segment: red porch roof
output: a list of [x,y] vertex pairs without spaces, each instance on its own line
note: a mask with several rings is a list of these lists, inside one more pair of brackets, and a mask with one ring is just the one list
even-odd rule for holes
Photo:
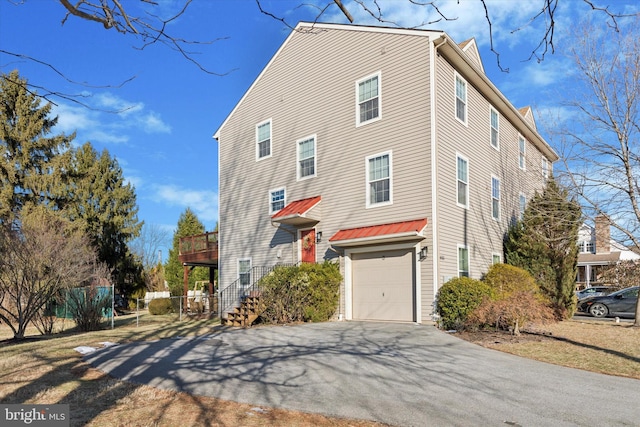
[[328,240],[338,246],[345,246],[351,244],[357,244],[374,243],[378,241],[397,241],[420,237],[423,230],[427,224],[427,218],[413,220],[362,227],[340,230]]
[[274,222],[279,222],[297,225],[312,222],[319,222],[319,218],[313,218],[308,216],[309,211],[317,205],[321,200],[321,196],[317,196],[295,201],[290,203],[271,217]]

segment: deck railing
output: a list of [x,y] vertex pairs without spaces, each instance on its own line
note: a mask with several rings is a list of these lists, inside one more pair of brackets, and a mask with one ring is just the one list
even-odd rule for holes
[[218,240],[218,232],[210,232],[202,234],[180,238],[179,245],[179,254],[181,255],[195,253],[195,252],[210,251],[217,248]]

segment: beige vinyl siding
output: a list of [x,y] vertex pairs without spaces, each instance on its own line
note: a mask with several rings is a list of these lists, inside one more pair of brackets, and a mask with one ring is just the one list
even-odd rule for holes
[[[510,121],[500,114],[499,151],[490,145],[490,104],[467,79],[468,113],[467,127],[455,119],[455,91],[454,68],[443,58],[439,56],[436,60],[436,137],[438,149],[437,161],[438,175],[437,192],[439,215],[438,239],[440,243],[440,254],[438,262],[439,286],[447,277],[457,277],[457,245],[465,245],[469,248],[470,266],[470,277],[480,278],[492,263],[492,253],[502,253],[503,236],[510,222],[518,218],[520,192],[524,193],[529,201],[535,190],[542,188],[541,171],[541,153],[527,141],[526,154],[527,168],[525,172],[518,167],[518,131]],[[464,209],[456,205],[456,152],[469,159],[469,209]],[[493,219],[491,213],[491,179],[492,175],[500,180],[501,216],[499,222]],[[492,105],[499,112],[500,106]]]
[[[272,265],[278,262],[296,262],[294,236],[269,224],[268,189],[286,187],[286,203],[308,197],[322,195],[322,218],[316,229],[323,232],[323,240],[317,248],[318,259],[338,257],[330,248],[328,239],[340,229],[430,217],[431,185],[429,167],[430,116],[429,111],[429,41],[427,37],[340,30],[336,29],[309,34],[295,32],[219,131],[220,181],[221,264],[220,271],[221,288],[235,280],[236,258],[252,256],[253,266]],[[366,209],[365,157],[386,151],[393,151],[393,205]],[[381,120],[356,127],[355,81],[380,71],[381,95]],[[296,140],[311,134],[316,134],[317,177],[300,181],[296,180]],[[272,118],[272,157],[255,162],[255,124]]]

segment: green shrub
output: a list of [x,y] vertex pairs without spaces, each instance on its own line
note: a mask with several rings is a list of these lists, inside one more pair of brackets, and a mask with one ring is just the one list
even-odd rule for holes
[[172,313],[174,312],[172,302],[170,298],[158,298],[150,301],[148,307],[150,314],[155,315],[162,315]]
[[513,293],[524,292],[532,292],[537,295],[540,291],[535,279],[525,270],[508,264],[495,264],[490,267],[483,280],[488,285],[493,289],[493,294],[496,299],[502,299],[509,298]]
[[[144,300],[146,292],[144,288],[140,288],[133,291],[128,298],[128,309],[134,311],[138,309],[138,308],[143,309],[144,307]],[[142,299],[139,303],[139,307],[137,307],[137,299]]]
[[492,298],[492,289],[482,281],[465,277],[460,277],[449,280],[441,287],[438,293],[437,300],[437,312],[440,317],[440,324],[443,329],[459,329],[463,328],[470,313],[481,304],[484,299]]
[[260,317],[263,322],[281,324],[301,321],[320,322],[329,320],[335,313],[339,298],[339,287],[342,280],[338,265],[327,261],[322,264],[312,264],[306,263],[299,266],[289,267],[277,267],[260,281],[261,297],[265,308]]

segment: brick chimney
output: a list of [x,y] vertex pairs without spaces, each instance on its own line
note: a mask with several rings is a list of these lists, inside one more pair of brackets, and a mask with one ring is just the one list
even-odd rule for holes
[[600,215],[595,218],[595,233],[596,253],[610,253],[610,223],[608,217],[605,215]]

